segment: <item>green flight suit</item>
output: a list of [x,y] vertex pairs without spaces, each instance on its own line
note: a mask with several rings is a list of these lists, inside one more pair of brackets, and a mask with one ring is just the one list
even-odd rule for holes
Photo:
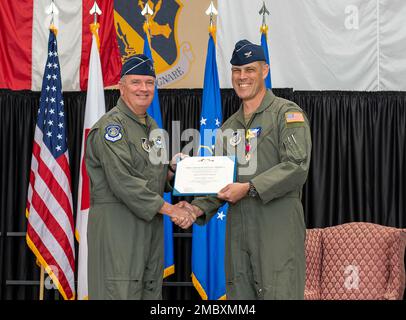
[[[275,96],[269,89],[261,104],[246,125],[242,107],[223,124],[222,131],[230,128],[234,131],[260,128],[260,132],[256,139],[257,144],[250,150],[251,156],[248,163],[245,159],[245,154],[237,165],[237,182],[252,182],[258,192],[258,197],[246,196],[234,205],[230,204],[227,216],[225,269],[226,277],[226,299],[304,299],[305,259],[304,253],[305,227],[303,209],[301,201],[302,187],[307,178],[310,160],[311,146],[311,138],[308,120],[302,110],[292,102]],[[195,199],[192,203],[202,209],[206,213],[197,220],[198,224],[206,223],[216,213],[222,202],[214,196]],[[217,138],[216,147],[216,155],[222,150],[226,156],[226,149],[237,150],[239,144],[235,145],[239,139],[235,139],[233,145],[230,139]],[[257,166],[256,170],[247,175],[241,170],[256,161]],[[245,138],[243,134],[240,144],[244,146]]]
[[[144,125],[120,98],[116,107],[104,115],[92,128],[88,135],[86,155],[87,171],[90,179],[91,203],[88,221],[88,281],[89,299],[161,299],[164,261],[163,244],[163,216],[157,213],[164,203],[162,196],[166,185],[167,165],[161,164],[153,165],[149,158],[150,153],[160,152],[156,145],[145,143],[144,138],[148,139],[150,131],[157,128],[157,123],[148,115]],[[150,152],[145,151],[142,145],[144,140],[144,147],[150,146]]]

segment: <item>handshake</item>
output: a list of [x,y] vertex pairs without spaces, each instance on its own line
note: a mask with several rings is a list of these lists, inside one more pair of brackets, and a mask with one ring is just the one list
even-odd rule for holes
[[171,221],[180,227],[186,229],[190,227],[194,222],[197,218],[203,214],[203,211],[199,208],[185,201],[181,201],[175,205],[171,206],[171,209],[168,215],[171,219]]

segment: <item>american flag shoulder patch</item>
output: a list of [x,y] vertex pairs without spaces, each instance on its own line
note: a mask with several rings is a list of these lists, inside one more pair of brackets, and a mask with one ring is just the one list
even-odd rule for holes
[[299,112],[286,112],[285,115],[286,123],[293,123],[300,122],[304,122],[304,118],[303,113]]

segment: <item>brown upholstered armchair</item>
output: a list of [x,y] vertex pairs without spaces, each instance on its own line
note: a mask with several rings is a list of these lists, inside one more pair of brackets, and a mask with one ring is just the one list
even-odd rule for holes
[[351,300],[366,299],[373,300],[402,299],[405,288],[405,270],[404,259],[406,243],[406,229],[400,229],[362,222],[354,222],[321,229],[308,229],[306,237],[306,274],[305,299],[310,300],[318,299],[325,300]]

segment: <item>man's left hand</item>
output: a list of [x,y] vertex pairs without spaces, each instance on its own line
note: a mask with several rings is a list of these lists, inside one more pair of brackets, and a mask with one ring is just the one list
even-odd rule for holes
[[237,203],[241,199],[246,196],[249,190],[249,184],[248,182],[246,183],[235,183],[229,184],[218,192],[217,197],[222,200],[224,200],[233,204]]
[[173,172],[175,172],[176,171],[177,163],[185,158],[189,157],[189,155],[181,153],[176,153],[172,158],[169,164],[170,167]]

